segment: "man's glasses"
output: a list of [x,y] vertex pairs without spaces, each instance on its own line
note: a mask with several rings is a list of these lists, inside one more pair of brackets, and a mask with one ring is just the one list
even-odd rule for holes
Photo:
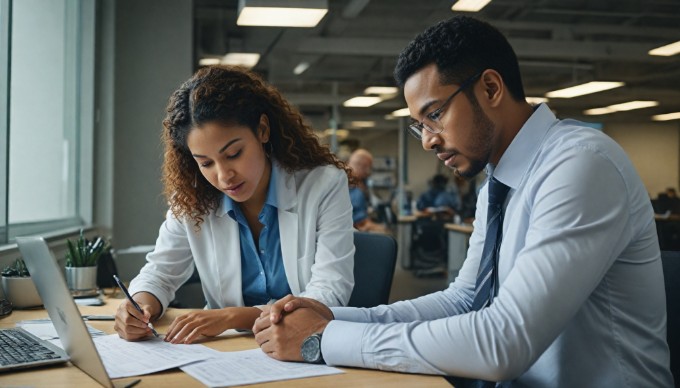
[[433,134],[438,134],[442,132],[444,128],[441,119],[446,107],[450,104],[454,97],[466,88],[471,85],[480,77],[483,72],[479,72],[461,83],[461,86],[446,99],[440,106],[440,107],[425,115],[425,117],[422,122],[416,120],[412,120],[408,127],[409,133],[419,140],[422,140],[423,129]]

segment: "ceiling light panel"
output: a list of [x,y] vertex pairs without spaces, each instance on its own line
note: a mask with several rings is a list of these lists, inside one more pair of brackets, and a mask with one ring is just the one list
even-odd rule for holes
[[239,0],[239,13],[236,25],[245,26],[299,27],[315,27],[328,12],[328,0]]
[[454,11],[471,12],[478,12],[488,4],[492,0],[459,0],[450,8]]
[[680,41],[673,43],[653,49],[648,52],[649,55],[658,56],[672,56],[680,53]]
[[222,64],[230,65],[243,66],[248,68],[252,68],[256,65],[260,58],[260,53],[227,53],[221,60]]
[[652,116],[652,120],[657,121],[663,121],[676,120],[680,119],[680,112],[673,112],[671,113],[661,114]]
[[571,98],[616,88],[626,85],[622,82],[609,82],[593,81],[587,83],[549,92],[545,94],[545,97],[552,98]]
[[382,101],[382,97],[368,96],[357,96],[359,97],[354,97],[344,102],[342,106],[349,107],[369,107],[374,105]]

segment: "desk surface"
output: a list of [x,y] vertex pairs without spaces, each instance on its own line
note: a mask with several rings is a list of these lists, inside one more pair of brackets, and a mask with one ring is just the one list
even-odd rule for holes
[[[405,374],[350,368],[339,368],[347,372],[343,374],[284,381],[257,385],[261,386],[306,387],[351,387],[360,386],[367,387],[396,386],[419,387],[451,387],[442,377],[434,376]],[[0,386],[100,387],[96,382],[69,362],[64,366],[33,369],[5,374],[0,374]],[[197,381],[177,368],[168,371],[141,376],[141,383],[135,387],[180,387],[203,386]],[[221,351],[234,351],[251,349],[257,347],[252,335],[245,335],[236,337],[222,338],[202,343],[205,345]],[[0,328],[12,327],[21,320],[41,318],[47,317],[46,309],[16,311],[0,320]],[[120,299],[107,299],[107,304],[98,307],[86,306],[78,306],[83,314],[113,314]],[[167,327],[175,317],[183,313],[183,310],[169,309],[167,313],[155,327],[162,333],[166,331]],[[112,321],[89,321],[88,324],[107,333],[114,333]]]

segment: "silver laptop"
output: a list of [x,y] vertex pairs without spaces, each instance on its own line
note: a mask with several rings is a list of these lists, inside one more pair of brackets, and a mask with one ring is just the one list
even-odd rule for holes
[[58,334],[62,344],[72,363],[103,386],[111,388],[132,386],[137,383],[139,379],[118,381],[114,384],[109,377],[78,309],[67,287],[62,269],[57,265],[57,261],[52,255],[47,244],[42,237],[17,237],[16,241],[43,303]]

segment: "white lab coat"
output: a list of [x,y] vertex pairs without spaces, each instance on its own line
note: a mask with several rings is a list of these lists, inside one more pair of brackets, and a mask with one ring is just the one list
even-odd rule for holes
[[[353,243],[352,210],[349,197],[347,177],[345,172],[333,166],[325,166],[289,173],[275,162],[271,165],[277,169],[275,181],[277,188],[278,218],[283,262],[289,286],[293,294],[313,298],[329,306],[347,305],[354,284],[353,269],[355,248]],[[193,220],[187,221],[176,219],[170,211],[161,227],[154,251],[147,255],[147,263],[129,285],[132,294],[145,290],[156,296],[165,310],[179,288],[192,274],[195,266],[199,272],[208,309],[244,305],[242,293],[240,241],[238,223],[232,219],[221,206],[205,215],[199,231],[195,231]]]

